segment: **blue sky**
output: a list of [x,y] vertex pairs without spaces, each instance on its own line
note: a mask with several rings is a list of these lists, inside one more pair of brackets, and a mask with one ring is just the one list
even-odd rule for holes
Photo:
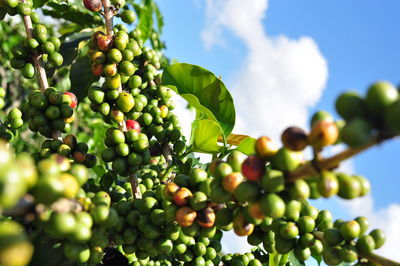
[[[371,82],[382,79],[399,84],[399,76],[400,54],[398,50],[400,46],[399,16],[400,2],[395,0],[379,1],[354,0],[320,1],[302,0],[254,0],[240,1],[243,8],[226,7],[236,0],[163,0],[159,1],[165,20],[165,27],[163,37],[167,44],[167,55],[180,61],[201,65],[221,76],[234,96],[239,117],[238,133],[271,135],[277,139],[281,127],[296,124],[306,126],[307,117],[315,110],[324,109],[334,113],[334,101],[337,95],[348,89],[355,89],[363,95]],[[362,214],[370,218],[373,225],[383,227],[391,237],[383,253],[395,258],[400,256],[391,252],[399,247],[400,232],[398,221],[400,217],[400,198],[397,191],[400,184],[397,166],[400,141],[392,141],[356,157],[343,168],[368,177],[373,187],[371,196],[353,203],[344,202],[339,200],[321,200],[315,204],[320,208],[332,208],[336,218],[349,218]],[[280,106],[276,103],[285,102],[288,106]],[[265,106],[257,96],[265,99]],[[265,68],[265,76],[272,75],[271,79],[262,75]]]

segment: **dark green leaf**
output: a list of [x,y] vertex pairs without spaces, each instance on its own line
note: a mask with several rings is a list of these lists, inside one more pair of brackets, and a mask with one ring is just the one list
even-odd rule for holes
[[[80,42],[85,41],[90,39],[93,32],[91,31],[87,31],[85,32],[81,32],[65,36],[61,46],[60,48],[60,52],[62,55],[64,59],[63,65],[66,66],[71,65],[72,63],[78,55],[78,51],[82,56],[82,49],[78,49]],[[85,50],[87,51],[87,46],[84,46]]]
[[33,0],[33,8],[35,9],[44,5],[49,1],[47,0]]
[[44,14],[52,17],[58,19],[62,18],[68,21],[77,23],[83,27],[90,27],[102,25],[103,21],[99,14],[96,12],[90,12],[81,6],[82,5],[59,3],[51,2],[46,5],[46,8],[42,9]]
[[321,265],[322,260],[322,256],[319,254],[312,254],[312,257],[317,261],[318,265]]
[[305,265],[304,262],[300,262],[296,257],[293,252],[292,250],[289,254],[289,261],[291,266],[303,266]]
[[217,122],[221,128],[224,136],[228,136],[231,132],[235,123],[235,110],[233,100],[229,92],[222,81],[209,71],[201,67],[184,63],[178,63],[167,67],[164,71],[162,77],[162,84],[170,87],[197,109],[197,118],[203,117]]
[[74,93],[77,97],[80,102],[83,98],[87,96],[87,92],[92,83],[98,80],[98,77],[93,76],[91,72],[91,67],[88,56],[79,57],[72,65],[70,72],[71,87],[70,91]]

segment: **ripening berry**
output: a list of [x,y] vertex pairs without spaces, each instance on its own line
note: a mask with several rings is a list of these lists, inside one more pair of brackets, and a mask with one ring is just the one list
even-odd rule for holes
[[265,162],[257,156],[251,155],[243,162],[241,167],[242,173],[248,180],[255,181],[261,179],[265,171]]
[[96,12],[101,10],[102,4],[100,0],[83,0],[83,3],[86,8],[91,11],[96,11]]
[[282,133],[281,138],[282,142],[285,147],[291,150],[296,151],[300,151],[304,150],[308,143],[308,137],[305,131],[302,129],[298,127],[289,127]]
[[263,159],[267,159],[274,155],[278,150],[277,144],[273,142],[269,137],[263,136],[256,140],[255,148],[257,156],[258,156]]

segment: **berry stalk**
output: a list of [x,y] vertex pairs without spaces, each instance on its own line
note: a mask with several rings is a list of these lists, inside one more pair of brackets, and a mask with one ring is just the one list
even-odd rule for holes
[[[49,87],[46,72],[43,66],[43,64],[42,55],[36,51],[32,51],[32,59],[37,75],[39,83],[40,89],[43,93],[45,89]],[[26,30],[27,37],[28,39],[32,39],[32,32],[33,28],[31,19],[29,15],[25,16],[23,16],[24,25]]]
[[107,36],[113,36],[113,17],[114,15],[112,11],[111,5],[109,0],[102,0],[102,3],[104,11],[104,15],[103,15],[105,20],[106,32]]
[[337,167],[341,162],[354,156],[368,149],[381,142],[379,139],[375,139],[370,142],[366,144],[359,147],[354,147],[356,148],[351,147],[331,157],[307,163],[295,170],[289,173],[288,174],[288,181],[295,181],[295,180],[318,174],[318,169],[331,169]]

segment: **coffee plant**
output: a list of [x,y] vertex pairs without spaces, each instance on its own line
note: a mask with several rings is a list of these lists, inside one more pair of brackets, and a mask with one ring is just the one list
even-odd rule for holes
[[[377,255],[373,251],[384,245],[385,235],[381,230],[369,227],[366,217],[358,217],[348,221],[333,218],[329,210],[319,210],[312,206],[312,199],[337,197],[349,200],[366,195],[370,189],[369,181],[364,177],[336,171],[342,161],[400,134],[400,99],[398,89],[384,80],[373,83],[363,96],[351,91],[341,94],[336,100],[336,111],[343,119],[335,120],[328,112],[320,111],[311,116],[310,133],[298,127],[289,127],[281,135],[282,147],[266,136],[256,138],[232,133],[235,122],[235,110],[232,97],[222,81],[210,72],[198,66],[171,62],[163,53],[165,45],[161,38],[163,18],[154,0],[68,0],[0,0],[0,230],[0,266],[41,265],[302,265],[313,259],[331,265],[400,265],[396,262]],[[196,110],[190,140],[185,139],[171,97],[178,93]],[[246,254],[226,254],[221,244],[223,233],[232,230],[254,247]],[[321,153],[325,148],[340,143],[347,144],[347,149],[329,158],[324,158]],[[200,162],[195,153],[212,153],[212,161],[205,164]],[[313,158],[305,159],[303,152],[309,146]],[[114,16],[122,23],[114,25]]]

